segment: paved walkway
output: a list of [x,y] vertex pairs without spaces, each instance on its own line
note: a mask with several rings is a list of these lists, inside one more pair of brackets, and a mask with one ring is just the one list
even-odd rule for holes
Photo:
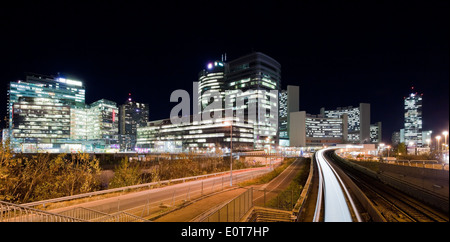
[[201,214],[208,211],[212,208],[223,204],[236,197],[247,190],[246,188],[238,188],[226,191],[218,193],[214,195],[209,196],[193,203],[185,207],[172,212],[152,221],[157,222],[188,222],[195,218]]

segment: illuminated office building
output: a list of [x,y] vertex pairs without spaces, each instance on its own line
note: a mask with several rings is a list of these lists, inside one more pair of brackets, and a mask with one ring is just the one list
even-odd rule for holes
[[370,126],[370,137],[371,143],[381,143],[382,139],[382,123],[380,122],[376,122],[378,123],[372,124]]
[[215,120],[216,122],[210,120],[206,121],[194,121],[192,116],[190,116],[190,123],[174,124],[168,119],[153,121],[148,122],[147,127],[137,127],[137,141],[135,150],[138,152],[213,152],[217,149],[229,149],[232,135],[233,150],[249,150],[253,149],[253,124],[249,124],[234,120],[232,128],[232,134],[230,125],[225,122],[225,119]]
[[327,118],[322,115],[312,115],[308,114],[304,111],[290,113],[290,146],[297,147],[316,146],[325,146],[346,143],[348,135],[348,117],[345,113],[338,117]]
[[[85,90],[82,82],[58,76],[51,76],[27,73],[25,80],[19,80],[14,82],[10,82],[7,92],[8,98],[7,106],[8,118],[8,124],[7,135],[10,139],[12,148],[16,150],[22,150],[29,145],[33,151],[37,144],[48,149],[51,145],[47,142],[55,143],[54,147],[62,146],[70,142],[70,129],[71,125],[70,120],[70,108],[80,107],[81,109],[85,104]],[[35,107],[42,107],[43,109],[39,111]]]
[[119,106],[119,137],[121,148],[121,150],[133,150],[136,143],[137,128],[140,127],[146,126],[149,118],[149,104],[140,103],[133,101],[130,94],[125,104]]
[[325,110],[325,108],[321,108],[320,112],[324,117],[331,118],[340,118],[343,114],[347,114],[348,118],[348,133],[347,142],[352,143],[371,143],[370,128],[370,103],[360,103],[359,107],[354,107],[350,106],[346,107],[339,107],[334,110]]
[[70,110],[70,138],[71,140],[75,140],[84,141],[88,139],[88,129],[89,125],[88,120],[88,107],[84,106],[86,107],[72,107]]
[[[281,65],[274,59],[260,52],[254,52],[226,63],[225,68],[225,80],[227,87],[227,95],[230,95],[234,108],[233,112],[235,117],[244,117],[245,120],[249,120],[251,116],[255,117],[254,124],[254,148],[260,149],[266,146],[278,145],[278,92],[281,88]],[[237,106],[237,100],[244,100],[243,106]],[[271,111],[269,115],[269,110],[275,111],[276,115]],[[276,94],[273,93],[272,90],[276,90]]]
[[99,141],[93,145],[99,149],[103,149],[118,148],[118,109],[116,103],[112,101],[104,99],[102,99],[90,104],[87,114],[88,131],[87,138],[92,141],[94,140]]
[[20,150],[33,150],[37,151],[37,149],[46,146],[46,148],[57,148],[52,145],[54,143],[64,143],[64,141],[70,138],[70,107],[56,99],[29,97],[20,97],[18,102],[13,103],[12,119],[14,126],[12,129],[12,136],[16,144],[21,144]]
[[204,69],[199,73],[198,88],[198,101],[199,107],[198,111],[200,112],[204,110],[207,105],[211,104],[212,100],[211,92],[216,91],[220,96],[222,100],[221,107],[224,107],[225,99],[225,92],[226,88],[224,78],[224,68],[225,64],[221,61],[216,61],[207,63],[206,69]]
[[404,141],[407,146],[418,147],[423,147],[422,132],[422,95],[418,95],[417,93],[412,93],[407,97],[405,97],[404,102],[404,111],[405,109],[404,116]]
[[289,146],[289,134],[290,128],[289,130],[290,112],[299,112],[299,86],[288,85],[286,90],[280,91],[279,96],[279,146]]

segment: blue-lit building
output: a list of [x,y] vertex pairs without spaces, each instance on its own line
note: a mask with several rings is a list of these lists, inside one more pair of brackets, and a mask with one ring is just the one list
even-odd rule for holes
[[95,102],[90,105],[85,104],[85,90],[83,82],[59,76],[51,76],[28,73],[25,79],[11,82],[7,91],[8,97],[7,109],[8,115],[8,128],[3,131],[3,138],[10,138],[10,144],[15,151],[22,152],[88,152],[92,151],[99,152],[119,150],[118,141],[118,109],[115,102],[103,99]]
[[70,144],[70,108],[83,108],[85,105],[85,89],[81,81],[69,79],[61,76],[50,76],[31,73],[27,73],[25,79],[11,82],[7,91],[8,99],[7,105],[8,123],[7,135],[10,139],[12,147],[16,150],[23,151],[28,148],[32,153],[40,148],[50,150],[59,149],[67,144]]

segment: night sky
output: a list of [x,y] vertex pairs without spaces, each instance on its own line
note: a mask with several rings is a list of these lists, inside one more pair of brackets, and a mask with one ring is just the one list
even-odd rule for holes
[[[440,133],[449,126],[449,1],[270,1],[211,1],[160,1],[124,2],[96,1],[22,2],[18,1],[0,6],[0,47],[1,117],[6,117],[6,90],[9,82],[24,78],[24,71],[56,76],[58,72],[68,77],[83,81],[86,88],[86,103],[91,103],[102,98],[124,103],[130,92],[134,101],[150,103],[150,120],[169,118],[170,110],[177,104],[170,102],[170,93],[179,88],[192,93],[192,85],[208,61],[219,60],[225,52],[229,61],[254,51],[262,52],[277,60],[282,66],[282,87],[300,85],[300,109],[317,115],[322,107],[333,109],[340,106],[356,106],[363,101],[371,104],[371,123],[381,121],[383,126],[383,141],[389,144],[392,132],[403,128],[403,98],[409,94],[412,86],[419,93],[423,93],[423,129]],[[2,118],[1,126],[6,125]]]

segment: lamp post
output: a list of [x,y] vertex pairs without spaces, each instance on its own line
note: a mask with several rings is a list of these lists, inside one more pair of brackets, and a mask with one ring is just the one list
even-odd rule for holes
[[383,151],[385,144],[384,143],[380,143],[379,146],[379,152],[382,154],[379,154],[380,158],[380,162],[382,162],[383,156]]
[[269,145],[269,150],[268,154],[269,152],[268,156],[269,154],[269,159],[270,169],[272,169],[272,160],[270,155],[271,149],[271,145],[270,140],[271,140],[269,136],[268,138],[267,136],[266,141]]
[[441,136],[437,135],[439,136],[436,136],[437,144],[437,150],[439,153],[440,147],[439,149],[440,145],[440,142]]
[[448,131],[443,131],[443,133],[441,133],[445,136],[444,137],[445,146],[447,146],[447,139]]
[[428,145],[429,153],[431,153],[431,146],[430,148],[431,139],[427,138],[429,139],[426,139],[427,145]]
[[226,121],[225,124],[230,126],[230,186],[232,186],[232,167],[233,163],[232,152],[232,132],[233,130],[232,125],[232,121]]

